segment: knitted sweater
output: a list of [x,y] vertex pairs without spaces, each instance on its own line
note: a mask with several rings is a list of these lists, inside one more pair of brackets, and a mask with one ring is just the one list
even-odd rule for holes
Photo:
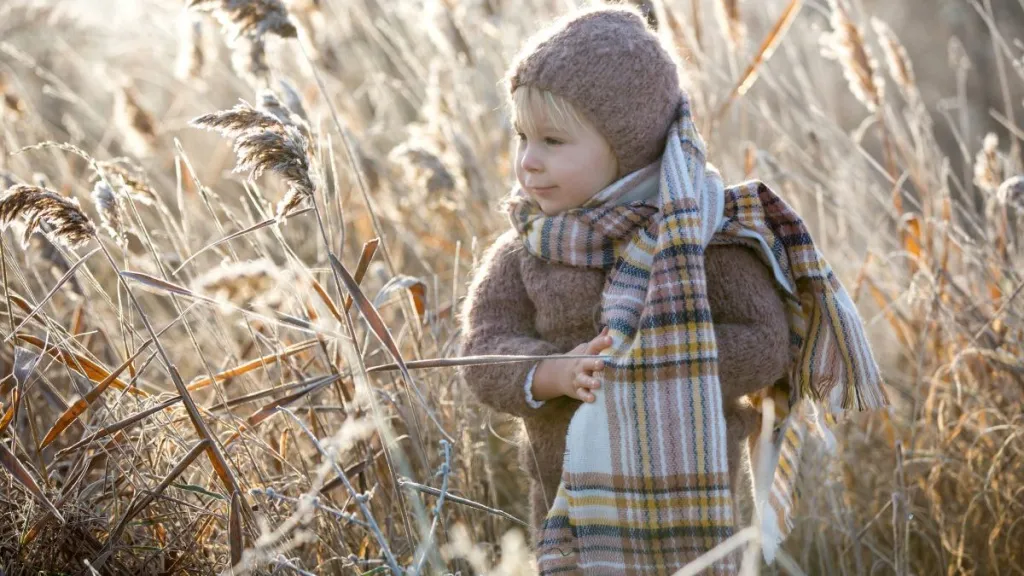
[[[606,274],[605,270],[574,267],[548,262],[527,253],[514,230],[504,233],[486,250],[471,281],[460,319],[462,326],[461,355],[560,355],[597,335],[601,296]],[[741,398],[784,377],[789,360],[789,329],[784,304],[770,270],[753,250],[742,246],[708,245],[705,264],[709,300],[719,352],[719,371],[727,422],[729,470],[736,495],[743,442],[759,423],[753,411]],[[535,362],[464,366],[459,370],[479,401],[499,411],[522,418],[525,435],[519,449],[519,467],[528,471],[530,482],[531,541],[543,522],[559,484],[569,422],[580,401],[562,396],[533,409],[522,387]]]

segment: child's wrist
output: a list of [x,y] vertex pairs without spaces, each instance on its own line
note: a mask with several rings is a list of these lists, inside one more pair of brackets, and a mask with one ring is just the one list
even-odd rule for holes
[[537,400],[546,400],[556,398],[566,394],[565,378],[559,374],[561,363],[552,357],[538,362],[533,381],[532,392],[533,397]]

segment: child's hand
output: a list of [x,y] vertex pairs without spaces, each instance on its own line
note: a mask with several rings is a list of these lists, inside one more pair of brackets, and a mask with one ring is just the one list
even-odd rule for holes
[[[569,359],[567,380],[569,385],[564,395],[589,403],[594,402],[596,398],[593,391],[601,386],[601,380],[594,374],[600,374],[604,366],[603,360],[597,359]],[[567,354],[571,355],[597,355],[613,343],[606,326],[599,335],[590,341],[579,345]]]
[[[600,373],[604,366],[603,360],[593,359],[562,358],[555,356],[541,362],[535,376],[535,399],[537,395],[537,382],[543,382],[542,387],[547,388],[546,383],[552,384],[557,394],[567,396],[586,402],[594,402],[596,398],[592,391],[601,385],[599,378],[595,377],[595,373]],[[580,344],[565,355],[597,355],[613,343],[606,327],[600,334],[590,341]]]

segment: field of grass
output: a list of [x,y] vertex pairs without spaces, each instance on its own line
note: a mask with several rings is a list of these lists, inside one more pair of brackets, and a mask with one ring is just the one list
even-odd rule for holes
[[[511,140],[500,79],[519,43],[542,23],[577,4],[571,0],[5,0],[0,6],[0,199],[0,337],[0,574],[240,574],[532,573],[525,544],[526,480],[516,463],[518,423],[477,404],[446,360],[458,352],[458,308],[479,253],[507,226],[496,206],[511,184]],[[952,0],[887,3],[825,0],[666,0],[643,3],[678,55],[712,159],[729,182],[754,176],[767,182],[805,216],[819,245],[859,305],[894,404],[891,413],[859,416],[841,426],[837,455],[808,454],[797,521],[780,563],[750,570],[794,574],[1012,574],[1024,572],[1024,306],[1022,290],[1024,181],[1020,180],[1024,73],[1024,1]]]

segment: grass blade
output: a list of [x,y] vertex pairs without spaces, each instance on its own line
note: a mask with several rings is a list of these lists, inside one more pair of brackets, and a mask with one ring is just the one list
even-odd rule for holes
[[0,436],[5,431],[7,427],[13,419],[18,403],[19,394],[20,388],[14,387],[12,394],[12,400],[11,404],[0,419]]
[[[398,348],[388,328],[373,305],[364,295],[355,280],[333,254],[328,254],[332,267],[341,279],[359,311],[372,331],[393,357],[407,385],[415,394],[423,407],[430,406],[415,385]],[[440,433],[449,441],[453,441],[431,410],[427,410],[428,415],[434,423]]]
[[[277,218],[271,218],[253,225],[240,231],[233,233],[205,246],[190,256],[171,272],[171,276],[176,276],[187,264],[201,254],[217,246],[260,229],[267,227],[279,221]],[[288,219],[303,214],[312,210],[312,208],[306,208],[287,214],[284,219]]]
[[206,439],[202,439],[180,460],[168,474],[154,489],[146,491],[140,500],[128,509],[111,532],[106,544],[105,550],[92,566],[97,569],[101,566],[113,551],[113,545],[117,543],[127,523],[147,507],[197,458],[199,454],[208,449],[210,441]]
[[40,449],[47,447],[51,443],[108,388],[111,383],[145,350],[152,341],[151,338],[141,345],[131,357],[115,370],[109,374],[106,378],[66,409],[46,435],[40,445]]
[[230,555],[230,565],[235,566],[241,562],[243,549],[244,549],[241,518],[241,497],[240,492],[236,491],[232,494],[229,509],[228,536]]
[[57,452],[55,458],[59,459],[69,453],[77,450],[99,439],[110,435],[120,431],[149,416],[164,409],[168,408],[181,401],[181,396],[176,396],[164,402],[128,417],[105,427],[97,431],[88,437],[72,445]]
[[[364,244],[354,277],[357,284],[361,283],[370,262],[379,244],[379,239],[374,238]],[[342,322],[341,314],[329,297],[326,291],[320,283],[313,277],[312,284],[315,291],[337,321]],[[345,298],[344,308],[347,312],[351,307],[352,303],[351,295]]]
[[[354,278],[357,285],[362,281],[369,264],[373,257],[379,245],[379,238],[374,238],[364,243],[361,255],[356,268]],[[346,311],[350,309],[353,302],[353,299],[350,290],[350,295],[346,297],[344,307]]]
[[[46,353],[72,370],[85,376],[94,382],[100,383],[110,376],[109,372],[84,356],[59,349],[54,345],[48,347],[42,339],[28,334],[18,334],[17,338],[40,349],[45,349]],[[130,387],[124,382],[116,378],[108,384],[119,390],[128,389],[128,392],[142,397],[149,397],[148,393],[135,386]]]
[[791,0],[789,4],[775,24],[770,32],[763,42],[754,58],[736,85],[729,94],[726,100],[715,113],[714,118],[719,118],[723,115],[735,99],[744,95],[757,80],[760,67],[769,60],[798,14],[804,0]]
[[420,279],[412,276],[404,275],[399,275],[388,281],[381,289],[374,301],[375,306],[380,306],[389,299],[395,291],[405,290],[409,293],[416,312],[421,322],[425,313],[426,301],[426,284]]
[[181,286],[174,284],[144,273],[125,271],[121,271],[120,274],[123,278],[129,279],[141,284],[146,287],[163,292],[169,292],[191,298],[204,300],[216,303],[214,300],[197,294],[190,290]]
[[211,406],[208,410],[212,412],[225,410],[247,403],[288,391],[304,387],[310,384],[314,380],[300,380],[276,387],[260,390],[259,391],[228,399],[224,402]]
[[333,254],[329,254],[332,268],[339,274],[349,294],[349,299],[353,300],[358,310],[364,318],[371,330],[394,358],[399,368],[407,380],[411,380],[405,364],[388,328],[373,305],[364,295],[355,280]]
[[312,281],[312,286],[314,290],[327,307],[328,309],[338,322],[343,322],[342,318],[337,308],[331,300],[322,285],[314,278]]
[[[21,387],[25,386],[29,377],[34,370],[40,358],[42,353],[36,354],[25,348],[16,346],[13,362],[12,375],[17,385]],[[45,342],[39,340],[40,343],[39,348],[45,347]]]
[[281,398],[271,401],[246,418],[245,424],[240,427],[238,431],[233,434],[224,442],[225,447],[237,440],[244,431],[253,428],[278,412],[278,408],[286,406],[303,397],[332,383],[341,377],[337,375],[332,375],[317,380],[302,389]]
[[[461,366],[510,363],[542,360],[550,358],[550,356],[538,355],[481,355],[450,358],[423,359],[405,362],[405,369],[416,369],[437,368]],[[367,373],[385,372],[398,370],[402,369],[397,363],[383,364],[366,368]],[[603,357],[596,355],[564,355],[559,358],[598,359]]]
[[6,342],[19,330],[21,330],[28,321],[33,318],[52,297],[74,274],[81,265],[93,255],[101,249],[97,247],[89,252],[77,261],[74,265],[70,266],[68,270],[62,277],[38,304],[27,315],[8,337],[3,340]]
[[268,364],[273,364],[317,345],[317,339],[311,339],[296,344],[282,351],[251,360],[245,363],[217,374],[212,377],[202,377],[195,380],[186,387],[190,391],[194,391],[218,382],[244,374]]
[[43,493],[28,470],[4,444],[0,442],[0,463],[12,476],[17,481],[24,487],[42,504],[63,524],[65,521],[63,517],[52,503]]

